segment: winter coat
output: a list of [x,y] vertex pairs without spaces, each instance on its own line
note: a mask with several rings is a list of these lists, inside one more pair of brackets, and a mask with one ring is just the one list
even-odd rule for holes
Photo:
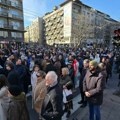
[[107,74],[106,70],[102,70],[104,71],[101,71],[101,73],[103,76],[103,88],[107,87],[106,86],[106,82]]
[[13,98],[12,96],[9,104],[8,113],[8,119],[6,120],[30,120],[28,110],[27,108],[25,94],[23,93],[22,92],[19,96],[15,97],[13,95]]
[[34,109],[37,111],[35,112],[41,113],[42,104],[45,97],[47,93],[47,89],[45,85],[45,80],[44,80],[37,82],[37,83],[33,92],[33,103]]
[[37,82],[37,75],[36,77],[37,73],[37,72],[34,71],[31,75],[31,81],[32,89],[34,90],[35,87]]
[[54,68],[53,64],[49,63],[47,64],[46,65],[46,69],[45,70],[46,74],[50,71],[55,71],[56,73],[55,66]]
[[17,71],[20,77],[20,81],[23,85],[24,78],[26,74],[26,70],[24,66],[22,65],[16,65],[15,67],[15,71]]
[[54,64],[55,70],[58,76],[62,75],[61,74],[61,65],[60,61],[56,61]]
[[82,73],[80,77],[79,87],[82,92],[83,90],[83,81],[85,76],[88,69],[83,68]]
[[7,87],[2,87],[0,90],[0,120],[7,120],[7,114],[8,106],[9,102],[8,91]]
[[101,105],[103,101],[103,87],[104,89],[103,84],[104,86],[103,75],[101,73],[96,71],[96,72],[92,74],[89,70],[88,70],[84,79],[83,84],[83,91],[85,92],[89,92],[91,96],[89,97],[86,96],[88,101],[89,102],[90,102],[96,105]]
[[63,113],[63,94],[62,89],[58,84],[54,86],[49,88],[48,89],[47,95],[46,95],[44,100],[43,103],[41,114],[44,119],[47,120],[61,120]]
[[67,76],[63,76],[61,79],[60,84],[63,85],[67,85],[68,82],[71,82],[72,84],[72,81],[69,75],[65,75]]

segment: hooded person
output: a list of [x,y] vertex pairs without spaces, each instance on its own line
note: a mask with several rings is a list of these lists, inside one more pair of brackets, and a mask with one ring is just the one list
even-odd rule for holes
[[10,101],[8,111],[8,116],[7,120],[30,120],[28,111],[26,103],[26,99],[24,91],[23,93],[22,90],[19,86],[14,85],[9,87],[9,91]]

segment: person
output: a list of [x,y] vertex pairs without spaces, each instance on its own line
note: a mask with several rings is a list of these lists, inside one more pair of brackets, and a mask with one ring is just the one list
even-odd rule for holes
[[100,107],[101,103],[102,105],[103,99],[103,76],[99,70],[98,69],[98,64],[95,60],[91,60],[93,61],[90,61],[89,65],[89,69],[86,74],[83,82],[83,90],[85,93],[85,95],[87,99],[87,101],[89,105],[89,120],[94,120],[94,115],[96,118],[96,120],[101,120]]
[[62,89],[60,85],[58,83],[58,79],[57,81],[58,77],[57,74],[53,71],[49,71],[46,76],[45,79],[46,86],[48,87],[47,89],[47,93],[43,102],[42,108],[41,115],[45,120],[60,120],[62,119],[63,111],[63,98]]
[[88,69],[89,69],[89,61],[90,60],[86,59],[83,61],[83,64],[84,68],[82,69],[82,73],[80,77],[79,87],[81,95],[81,101],[78,102],[78,104],[82,104],[81,107],[86,107],[87,103],[85,96],[85,93],[83,91],[83,81]]
[[30,120],[28,111],[26,103],[26,99],[24,91],[23,93],[21,89],[19,86],[14,85],[9,87],[9,93],[10,99],[7,115],[7,120]]
[[67,66],[69,70],[69,75],[72,81],[72,82],[74,86],[74,69],[72,65],[72,63],[68,62],[68,65]]
[[55,71],[55,68],[50,59],[46,59],[46,69],[45,70],[46,74],[50,71]]
[[47,93],[47,88],[45,84],[45,79],[46,73],[43,71],[38,71],[37,75],[36,73],[37,78],[37,82],[35,88],[33,92],[33,105],[35,110],[39,115],[39,119],[41,119],[41,110],[43,101]]
[[8,72],[7,80],[10,86],[13,85],[17,85],[21,87],[22,90],[22,87],[19,76],[18,71],[17,73],[14,69],[14,64],[11,62],[7,62],[6,67],[6,69]]
[[39,68],[40,69],[38,65],[35,65],[33,69],[33,71],[31,75],[31,81],[32,89],[33,91],[35,87],[37,82],[37,75],[36,77],[38,70],[39,72]]
[[0,120],[7,120],[7,113],[9,101],[8,93],[7,80],[5,76],[1,74],[0,75]]
[[19,78],[23,91],[24,89],[24,79],[26,74],[26,70],[24,66],[23,67],[22,62],[20,58],[19,57],[16,61],[16,66],[15,64],[14,70],[19,74]]
[[107,74],[106,67],[105,63],[99,63],[98,67],[99,67],[100,70],[102,75],[103,75],[103,83],[104,81],[103,87],[106,88],[106,82]]
[[73,102],[71,98],[69,101],[65,98],[68,96],[72,95],[72,91],[73,85],[72,81],[69,75],[69,69],[67,67],[63,67],[65,68],[62,68],[62,77],[63,75],[61,82],[61,83],[63,87],[63,100],[65,107],[64,113],[65,112],[67,112],[66,117],[69,118],[71,113],[71,109],[73,109]]

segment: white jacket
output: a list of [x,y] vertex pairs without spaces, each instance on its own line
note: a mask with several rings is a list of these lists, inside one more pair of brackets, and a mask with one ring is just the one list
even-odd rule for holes
[[35,88],[37,81],[37,75],[36,77],[37,72],[34,71],[31,75],[31,83],[33,90]]

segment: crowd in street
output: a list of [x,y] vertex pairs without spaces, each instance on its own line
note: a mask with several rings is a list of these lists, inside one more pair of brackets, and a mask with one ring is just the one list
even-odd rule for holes
[[[74,92],[78,86],[81,98],[78,102],[82,108],[89,106],[89,120],[101,120],[100,106],[102,105],[103,101],[103,93],[109,79],[112,75],[112,69],[115,65],[115,67],[116,72],[120,73],[120,60],[120,55],[118,51],[100,48],[83,48],[75,47],[77,48],[67,47],[41,47],[37,46],[33,48],[27,45],[17,49],[14,45],[10,48],[6,47],[0,50],[0,120],[30,120],[29,114],[26,102],[26,97],[28,93],[28,89],[31,84],[32,88],[32,102],[31,106],[36,112],[39,116],[39,120],[62,120],[63,114],[66,114],[66,118],[69,118],[71,114],[71,110],[74,109],[73,100],[73,90]],[[114,62],[115,60],[115,64],[113,67]],[[119,79],[120,77],[119,73]]]

